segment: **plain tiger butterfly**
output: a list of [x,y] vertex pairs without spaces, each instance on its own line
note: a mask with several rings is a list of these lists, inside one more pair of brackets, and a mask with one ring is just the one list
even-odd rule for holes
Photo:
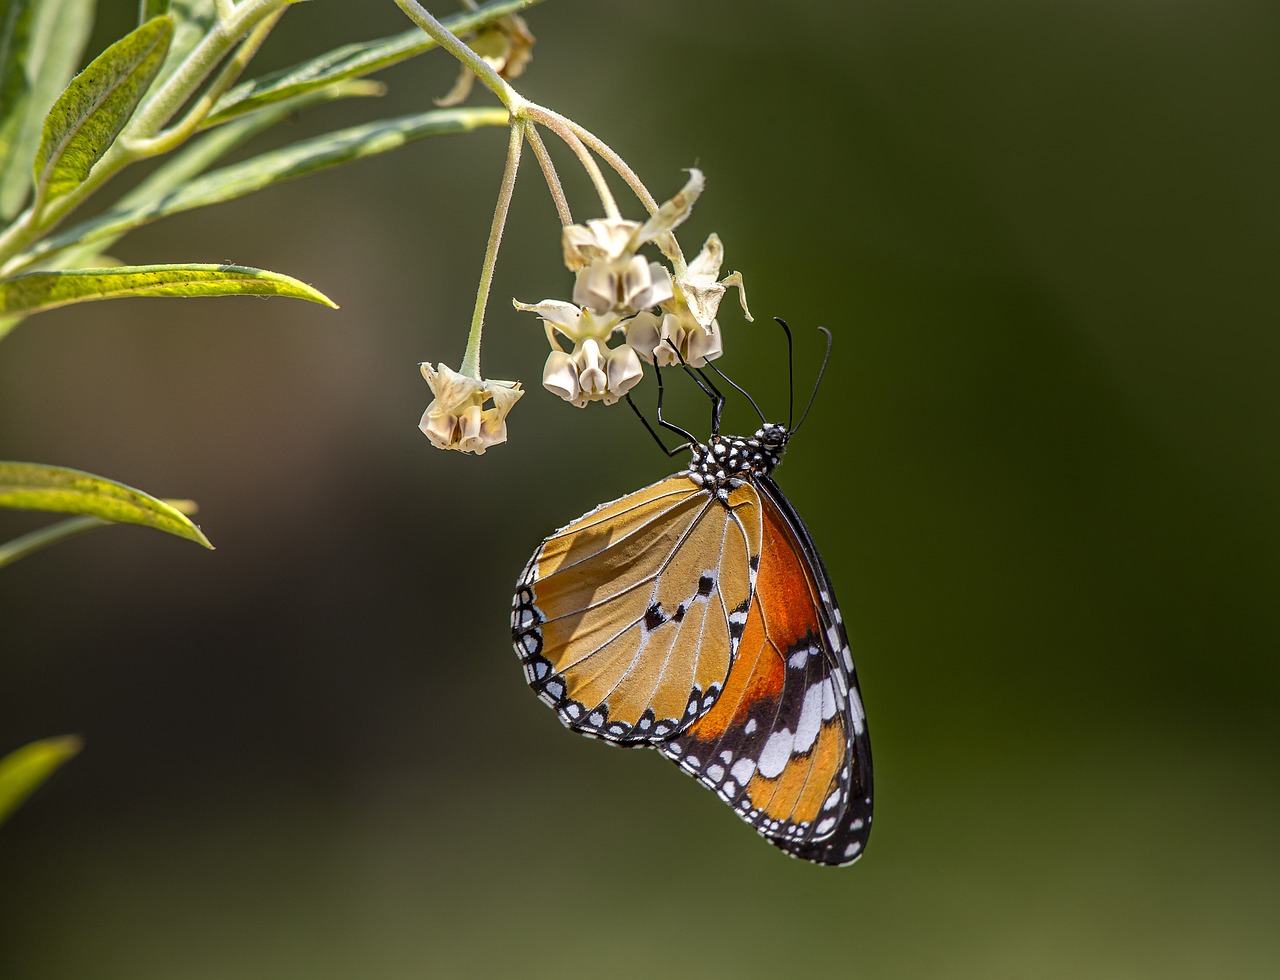
[[547,537],[534,553],[519,580],[513,602],[512,635],[529,686],[576,732],[623,746],[652,747],[712,791],[764,837],[792,856],[827,865],[847,865],[860,858],[870,832],[873,793],[870,742],[853,661],[830,579],[812,537],[772,476],[791,435],[790,427],[766,422],[749,438],[718,434],[723,397],[703,374],[700,383],[714,399],[711,436],[705,444],[662,418],[660,373],[658,422],[688,440],[668,454],[689,450],[688,468],[591,511]]

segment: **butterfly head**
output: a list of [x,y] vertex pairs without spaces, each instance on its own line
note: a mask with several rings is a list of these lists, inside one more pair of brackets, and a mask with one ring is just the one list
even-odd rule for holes
[[705,445],[694,445],[691,449],[691,458],[688,473],[691,480],[700,486],[716,490],[728,489],[750,479],[769,475],[779,463],[790,433],[784,425],[767,422],[750,437],[714,434]]

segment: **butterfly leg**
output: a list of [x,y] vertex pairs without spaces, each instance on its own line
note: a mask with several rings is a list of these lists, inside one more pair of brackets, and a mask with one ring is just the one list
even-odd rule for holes
[[628,404],[661,449],[669,457],[673,457],[688,448],[687,444],[681,444],[674,448],[668,448],[664,443],[658,433],[636,405],[628,392],[624,397]]
[[688,445],[697,445],[699,441],[692,434],[673,423],[664,420],[662,413],[664,394],[664,385],[660,367],[655,362],[654,367],[658,385],[658,393],[656,415],[659,426],[674,432],[686,439]]

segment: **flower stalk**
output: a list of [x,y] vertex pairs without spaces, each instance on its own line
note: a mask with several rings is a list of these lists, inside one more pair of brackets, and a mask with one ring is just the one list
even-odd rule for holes
[[496,262],[515,185],[524,137],[523,124],[514,123],[510,128],[508,153],[482,268],[479,286],[464,358],[460,369],[462,374],[478,380],[480,376],[479,358],[484,317]]

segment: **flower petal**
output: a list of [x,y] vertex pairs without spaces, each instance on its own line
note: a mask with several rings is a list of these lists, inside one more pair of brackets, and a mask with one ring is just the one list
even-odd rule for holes
[[639,242],[655,241],[662,236],[670,233],[688,217],[694,203],[700,195],[705,186],[704,174],[698,168],[691,168],[688,172],[690,176],[684,187],[671,199],[661,205],[658,210],[644,224],[636,237]]
[[561,351],[552,351],[548,356],[543,373],[543,386],[554,394],[567,401],[575,402],[579,396],[580,390],[577,367],[572,356]]

